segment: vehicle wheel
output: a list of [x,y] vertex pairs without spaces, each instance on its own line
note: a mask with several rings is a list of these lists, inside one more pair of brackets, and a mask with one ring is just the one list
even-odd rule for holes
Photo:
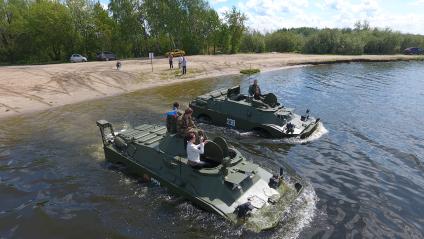
[[105,61],[109,61],[109,59],[107,58],[105,58]]
[[260,137],[267,138],[271,138],[271,134],[267,131],[264,129],[260,128],[256,128],[253,130],[255,134],[259,135]]
[[200,115],[197,117],[197,121],[200,123],[211,124],[212,122],[211,118],[209,116],[205,115]]

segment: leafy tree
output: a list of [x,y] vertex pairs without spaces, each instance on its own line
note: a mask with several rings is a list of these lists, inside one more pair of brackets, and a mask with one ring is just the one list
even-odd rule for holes
[[265,51],[265,38],[263,35],[256,31],[251,31],[243,35],[240,46],[240,51],[245,52],[251,52],[260,53]]
[[33,53],[39,60],[46,61],[51,60],[60,61],[72,53],[68,50],[72,48],[72,43],[74,28],[72,24],[72,18],[69,9],[57,1],[40,0],[29,7],[29,15],[26,29],[30,34],[32,39],[31,43]]
[[72,38],[73,42],[73,50],[77,52],[81,52],[87,54],[89,50],[89,44],[91,39],[94,32],[94,25],[92,15],[93,17],[93,7],[94,7],[92,3],[86,0],[66,0],[66,6],[69,11],[73,25],[74,33],[73,31],[74,37]]
[[408,35],[404,35],[402,39],[400,49],[403,50],[409,47],[419,47],[424,48],[424,40],[423,36],[419,35],[418,35],[406,34]]
[[363,54],[364,48],[365,43],[361,37],[357,35],[349,34],[345,33],[340,36],[340,39],[339,44],[336,51],[337,54],[341,54],[358,55]]
[[19,50],[22,46],[22,39],[25,35],[25,28],[27,17],[28,6],[25,0],[0,0],[0,61],[7,61],[11,63],[15,63],[18,57]]
[[110,0],[107,10],[96,0],[0,0],[0,63],[36,63],[67,60],[72,53],[82,53],[93,59],[96,52],[104,50],[111,50],[121,57],[139,57],[153,51],[157,54],[163,54],[173,48],[183,49],[189,54],[197,54],[278,51],[279,52],[299,52],[319,54],[390,54],[399,53],[408,47],[424,47],[424,35],[403,34],[387,29],[371,28],[367,21],[358,21],[352,28],[336,29],[321,29],[305,27],[297,28],[285,28],[266,34],[245,29],[246,16],[234,7],[224,14],[224,19],[220,18],[215,10],[211,8],[206,0]]
[[140,55],[142,51],[142,40],[145,32],[144,25],[144,19],[141,2],[134,0],[111,0],[109,6],[109,10],[112,14],[112,18],[115,22],[115,30],[112,36],[113,48],[112,50],[119,52],[122,57],[130,57],[136,55]]
[[237,52],[238,51],[241,40],[243,33],[246,29],[245,24],[245,20],[246,22],[247,18],[244,14],[239,11],[234,7],[233,6],[232,10],[226,12],[225,15],[225,19],[227,23],[228,27],[228,32],[230,35],[230,39],[231,47],[230,52],[233,54]]
[[100,3],[96,3],[93,8],[93,14],[92,19],[94,27],[92,33],[94,34],[92,41],[90,45],[91,47],[89,52],[90,58],[94,58],[96,52],[98,52],[109,49],[112,49],[112,39],[113,33],[116,28],[115,22],[109,16],[108,12],[102,7]]
[[300,35],[291,31],[277,31],[266,36],[266,42],[267,50],[273,52],[290,52],[301,51],[303,47],[304,43],[304,38]]
[[324,29],[314,34],[309,37],[308,38],[305,44],[305,49],[304,49],[306,53],[325,54],[335,54],[340,43],[341,38],[341,34],[338,30],[332,29]]

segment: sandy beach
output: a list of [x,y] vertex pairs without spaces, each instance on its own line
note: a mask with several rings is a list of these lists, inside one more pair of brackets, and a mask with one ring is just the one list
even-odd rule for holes
[[70,63],[45,65],[5,66],[0,68],[0,118],[33,112],[68,104],[130,92],[173,83],[202,79],[226,75],[239,74],[240,69],[253,68],[258,68],[263,72],[297,65],[322,64],[363,61],[386,61],[423,59],[423,56],[386,55],[346,56],[324,55],[306,55],[298,54],[267,53],[263,54],[245,54],[208,56],[200,55],[187,57],[188,63],[188,74],[183,76],[178,69],[177,59],[174,60],[174,70],[169,70],[168,59],[160,58],[153,60],[153,73],[149,59],[128,60],[122,60],[122,68],[118,71],[115,67],[116,61],[104,62]]

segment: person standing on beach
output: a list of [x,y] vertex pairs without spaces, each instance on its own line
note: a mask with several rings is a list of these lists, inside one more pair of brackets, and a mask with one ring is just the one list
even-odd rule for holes
[[185,57],[186,56],[182,56],[181,64],[182,68],[182,74],[185,75],[187,71],[187,61]]
[[181,55],[178,59],[178,68],[181,69],[182,60],[182,56]]
[[168,56],[170,69],[173,69],[173,56],[170,52]]

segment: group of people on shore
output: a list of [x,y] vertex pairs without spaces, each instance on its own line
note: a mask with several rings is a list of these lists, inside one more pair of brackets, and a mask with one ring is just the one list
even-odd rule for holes
[[[178,65],[179,69],[182,69],[182,75],[185,75],[187,72],[187,60],[185,56],[183,55],[178,58]],[[169,65],[170,69],[173,69],[173,60],[174,56],[171,54],[168,55]]]
[[[178,59],[178,68],[181,69],[182,69],[182,75],[185,75],[187,72],[187,60],[185,56],[180,56]],[[173,69],[173,58],[174,58],[172,54],[170,54],[168,55],[169,65],[170,69]],[[121,69],[122,65],[121,61],[117,61],[116,64],[116,69],[119,71]]]

